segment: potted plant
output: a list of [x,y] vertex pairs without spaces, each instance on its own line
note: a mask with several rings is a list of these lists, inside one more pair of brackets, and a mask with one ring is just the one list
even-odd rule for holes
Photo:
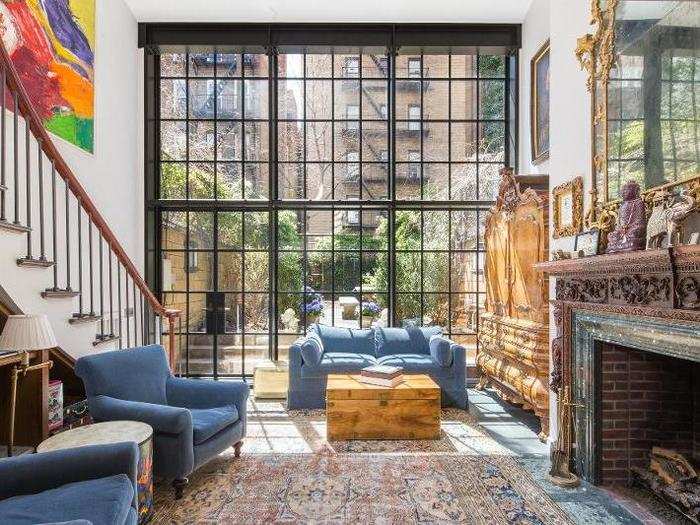
[[368,301],[366,302],[362,302],[361,307],[361,327],[371,327],[374,321],[378,318],[381,313],[382,309],[376,302],[372,301]]
[[306,322],[307,326],[314,323],[318,322],[322,314],[324,307],[322,300],[317,297],[311,300],[304,305],[304,311],[306,315]]

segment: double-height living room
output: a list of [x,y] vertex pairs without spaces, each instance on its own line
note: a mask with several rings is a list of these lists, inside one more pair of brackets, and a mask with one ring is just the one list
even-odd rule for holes
[[700,524],[700,0],[356,0],[350,3],[313,0],[1,0],[0,22],[0,525],[270,524]]

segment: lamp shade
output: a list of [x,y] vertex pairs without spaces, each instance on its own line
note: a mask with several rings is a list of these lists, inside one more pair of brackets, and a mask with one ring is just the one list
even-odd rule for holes
[[30,351],[37,350],[47,350],[58,346],[53,330],[46,316],[44,315],[10,315],[0,336],[0,350]]

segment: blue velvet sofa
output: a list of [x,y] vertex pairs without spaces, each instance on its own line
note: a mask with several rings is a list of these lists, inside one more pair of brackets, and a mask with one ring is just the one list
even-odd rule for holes
[[98,445],[81,447],[37,454],[28,454],[11,458],[0,459],[0,522],[4,525],[23,525],[57,523],[76,525],[134,525],[138,522],[136,484],[138,449],[136,443],[126,442],[109,445]]
[[189,474],[230,446],[234,447],[236,456],[240,456],[240,449],[246,430],[246,405],[249,392],[248,385],[240,381],[219,381],[176,378],[171,374],[164,349],[159,344],[144,347],[106,352],[81,358],[76,361],[75,372],[84,382],[91,416],[97,421],[132,420],[147,423],[154,429],[154,475],[173,480],[177,498],[181,497]]
[[377,364],[401,366],[406,374],[427,374],[440,386],[442,405],[466,408],[467,402],[466,379],[466,356],[464,347],[443,337],[440,327],[377,328],[366,330],[333,327],[317,324],[311,326],[307,334],[289,347],[289,363],[288,409],[324,408],[327,379],[328,374],[341,373],[358,373],[362,368]]

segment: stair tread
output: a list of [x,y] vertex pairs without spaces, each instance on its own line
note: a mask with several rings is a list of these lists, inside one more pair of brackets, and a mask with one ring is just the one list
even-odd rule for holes
[[64,289],[56,289],[50,288],[40,293],[43,298],[70,298],[79,296],[81,292],[77,291]]
[[99,315],[79,314],[73,314],[73,316],[67,321],[71,324],[81,324],[100,321],[101,317]]
[[20,224],[16,224],[11,222],[5,221],[0,221],[0,229],[11,232],[16,233],[28,233],[32,229]]
[[53,266],[54,262],[46,259],[36,258],[23,258],[17,258],[17,265],[20,266],[39,268],[48,268]]
[[107,335],[99,336],[99,334],[93,342],[92,341],[93,346],[97,346],[111,342],[116,341],[120,339],[119,335],[113,335],[105,334]]

